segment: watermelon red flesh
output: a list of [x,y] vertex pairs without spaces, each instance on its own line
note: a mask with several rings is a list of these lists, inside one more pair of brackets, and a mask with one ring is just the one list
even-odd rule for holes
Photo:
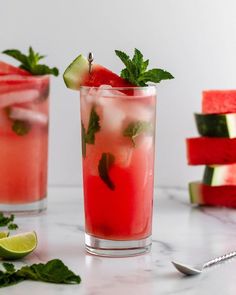
[[130,87],[134,86],[130,84],[130,83],[111,71],[101,65],[95,64],[92,66],[92,70],[90,74],[89,73],[83,76],[81,83],[82,86],[98,87],[102,85],[109,85],[113,87]]
[[15,92],[25,90],[34,89],[38,90],[38,91],[43,94],[44,92],[46,97],[47,96],[49,91],[49,77],[47,76],[30,76],[10,75],[6,75],[4,76],[0,76],[0,98],[2,94],[3,94],[11,92]]
[[4,62],[0,61],[0,76],[5,75],[18,75],[29,76],[30,74],[30,73],[24,70],[17,67],[11,65]]
[[232,186],[220,186],[216,187],[203,184],[200,182],[193,182],[189,184],[189,188],[191,203],[201,205],[217,206],[226,207],[236,208],[236,186],[230,185]]
[[203,91],[202,98],[202,112],[205,113],[213,114],[228,113],[236,113],[236,90],[212,90],[210,91]]
[[236,163],[236,139],[221,138],[196,137],[198,138],[189,138],[186,140],[187,152],[187,159],[189,165],[206,165],[227,164],[231,164]]

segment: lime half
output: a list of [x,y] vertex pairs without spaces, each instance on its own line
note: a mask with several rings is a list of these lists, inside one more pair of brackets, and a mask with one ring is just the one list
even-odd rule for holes
[[33,251],[37,246],[37,237],[35,232],[26,232],[28,233],[24,233],[0,239],[0,257],[6,259],[16,259],[21,258],[27,255]]
[[0,233],[0,239],[5,238],[9,236],[9,232],[5,231],[1,232]]

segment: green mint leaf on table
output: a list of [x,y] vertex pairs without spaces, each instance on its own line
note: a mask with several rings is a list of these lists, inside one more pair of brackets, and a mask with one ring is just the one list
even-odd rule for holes
[[30,266],[23,266],[20,270],[15,270],[14,264],[8,263],[3,263],[3,266],[6,271],[0,271],[0,287],[6,287],[20,282],[26,280],[30,280],[47,282],[59,284],[80,284],[81,280],[80,276],[71,271],[60,259],[54,259],[44,264],[42,263],[37,264],[33,264]]
[[115,160],[115,156],[109,153],[103,153],[100,160],[99,159],[98,169],[99,175],[100,177],[103,181],[108,187],[109,189],[114,190],[115,188],[115,186],[111,179],[109,175],[109,171],[113,164],[114,164]]
[[10,217],[4,216],[4,215],[1,211],[0,213],[0,227],[1,227],[5,226],[14,221],[14,215],[12,214],[11,213]]
[[50,75],[58,76],[59,72],[57,68],[51,68],[46,65],[40,64],[39,65],[39,61],[46,57],[43,55],[41,55],[33,50],[32,47],[29,47],[28,55],[26,55],[15,49],[6,50],[1,53],[3,53],[14,58],[20,62],[21,63],[19,67],[29,72],[33,75]]
[[8,287],[9,286],[14,285],[24,280],[25,279],[21,277],[16,275],[16,272],[7,272],[9,271],[4,272],[0,270],[0,288],[4,287]]
[[130,137],[135,148],[135,138],[141,134],[144,133],[151,132],[152,128],[152,124],[150,122],[142,121],[134,121],[136,122],[131,122],[125,129],[123,132],[123,136],[128,137]]
[[90,144],[94,144],[95,140],[95,133],[99,131],[100,131],[99,117],[95,110],[95,107],[93,107],[91,111],[90,116],[88,127],[88,129],[86,135],[86,143]]
[[23,278],[32,280],[48,282],[60,284],[60,283],[69,284],[74,284],[72,283],[78,284],[81,282],[81,278],[77,275],[72,272],[62,261],[58,259],[55,259],[50,261],[45,264],[40,263],[38,264],[34,264],[30,266],[25,266],[21,268],[21,269],[17,271],[17,275],[23,277]]
[[134,55],[132,59],[125,53],[121,51],[117,50],[115,50],[116,55],[120,58],[123,63],[124,63],[125,67],[121,72],[120,76],[124,79],[128,81],[132,84],[136,86],[147,86],[147,82],[151,82],[158,83],[162,81],[163,80],[169,79],[173,79],[174,78],[170,73],[166,71],[161,69],[157,69],[147,70],[149,64],[149,60],[144,60],[142,53],[137,49],[135,47],[134,54]]
[[29,130],[30,132],[31,127],[30,123],[25,121],[18,120],[14,120],[16,121],[13,121],[12,125],[12,129],[17,135],[22,136],[28,134]]
[[14,264],[5,262],[4,261],[3,266],[7,273],[14,273],[16,271],[15,268]]
[[9,225],[8,223],[8,229],[10,230],[14,230],[18,229],[18,225],[14,223],[10,223]]

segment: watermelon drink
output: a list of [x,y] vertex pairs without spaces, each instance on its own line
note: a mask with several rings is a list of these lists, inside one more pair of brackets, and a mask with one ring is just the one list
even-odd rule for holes
[[[117,241],[122,241],[129,254],[147,251],[150,246],[152,215],[154,168],[154,150],[155,116],[156,87],[137,88],[112,88],[108,86],[100,86],[99,88],[81,87],[81,110],[83,153],[83,172],[85,205],[86,237],[87,247],[92,253],[94,245],[100,240],[103,247],[114,247]],[[90,144],[88,138],[91,131],[91,125],[98,127],[94,140],[94,144]],[[129,249],[133,244],[139,249]]]
[[[103,256],[120,257],[136,255],[148,252],[151,248],[152,215],[154,175],[155,131],[156,97],[156,87],[146,85],[147,81],[157,81],[173,78],[171,74],[160,69],[154,69],[146,72],[148,60],[144,61],[141,52],[135,48],[135,54],[132,60],[124,53],[116,50],[116,54],[131,68],[122,70],[121,77],[102,66],[97,64],[91,64],[91,53],[87,59],[81,54],[69,65],[64,74],[64,80],[67,87],[80,91],[81,127],[82,138],[83,176],[85,218],[85,238],[86,250],[91,254]],[[133,79],[127,79],[130,74]]]
[[19,67],[13,66],[4,62],[0,61],[0,168],[0,211],[13,212],[40,212],[46,208],[47,183],[48,138],[49,106],[49,75],[58,75],[58,70],[38,63],[44,57],[35,51],[30,46],[28,55],[23,54],[19,50],[13,49],[2,52],[16,59],[21,63]]
[[12,211],[41,210],[45,208],[45,201],[47,190],[47,166],[48,144],[48,123],[49,89],[49,76],[38,76],[36,77],[28,76],[5,75],[0,77],[0,164],[1,168],[0,173],[0,205],[1,211]]

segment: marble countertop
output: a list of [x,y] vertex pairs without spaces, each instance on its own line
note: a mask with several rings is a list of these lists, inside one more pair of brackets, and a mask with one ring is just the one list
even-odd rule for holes
[[48,294],[112,295],[129,294],[141,295],[200,294],[221,294],[225,295],[236,294],[235,274],[236,270],[236,259],[204,271],[199,277],[184,277],[175,271],[170,261],[175,260],[191,264],[203,262],[211,258],[236,249],[236,211],[222,208],[193,208],[189,205],[187,191],[175,189],[158,189],[155,194],[155,199],[153,225],[153,243],[151,253],[141,256],[126,258],[104,258],[92,256],[85,253],[84,246],[83,217],[83,205],[82,192],[80,188],[49,188],[48,211],[40,216],[15,217],[21,231],[36,230],[39,240],[38,249],[22,261],[16,262],[18,266],[29,263],[45,262],[54,258],[60,258],[74,271],[81,276],[83,282],[79,285],[59,285],[27,281],[11,287],[0,289],[0,294],[9,294],[14,295],[25,294]]

